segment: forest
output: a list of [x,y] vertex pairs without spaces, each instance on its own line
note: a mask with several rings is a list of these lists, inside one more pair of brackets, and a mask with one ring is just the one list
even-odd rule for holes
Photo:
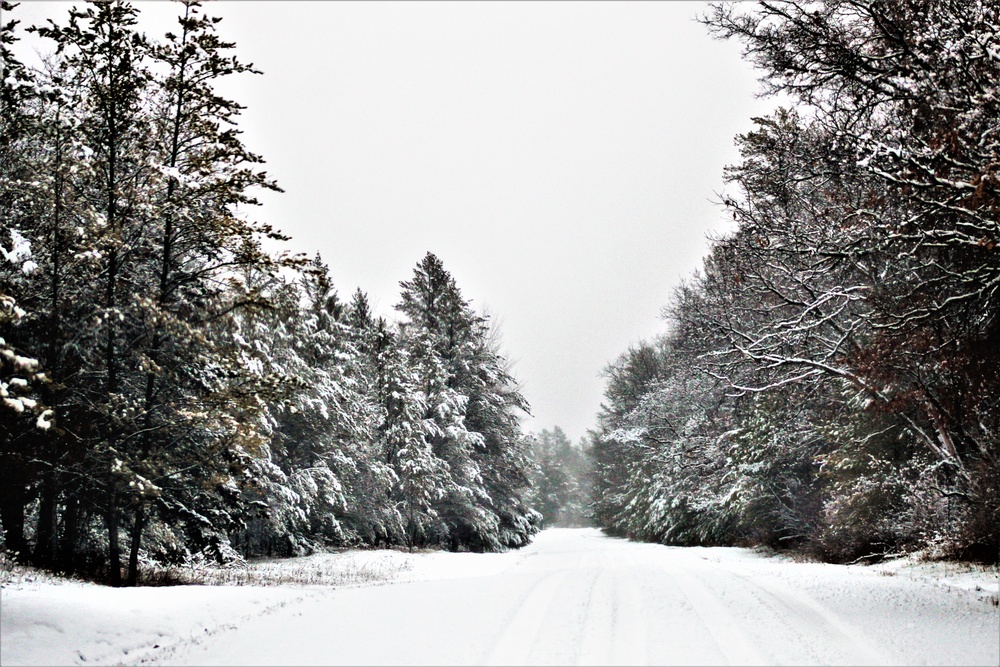
[[792,549],[834,562],[869,562],[905,552],[996,562],[1000,551],[1000,73],[1000,4],[953,1],[881,3],[862,0],[715,5],[701,19],[713,36],[738,41],[760,75],[764,94],[779,96],[781,106],[736,140],[742,159],[724,171],[728,190],[720,203],[735,229],[714,239],[701,269],[678,288],[663,312],[669,329],[654,340],[634,345],[607,368],[606,397],[594,443],[596,465],[594,511],[597,524],[616,534],[679,545],[762,545]]
[[[100,578],[113,585],[138,584],[145,563],[233,562],[248,557],[299,555],[322,547],[379,546],[485,551],[523,546],[538,529],[541,516],[527,504],[533,470],[531,443],[518,420],[529,409],[502,353],[495,324],[472,307],[438,257],[428,252],[403,282],[393,321],[375,315],[363,291],[341,300],[321,259],[267,250],[289,239],[254,217],[255,191],[279,188],[263,169],[263,159],[243,145],[237,123],[242,106],[215,91],[223,77],[254,72],[217,31],[219,22],[194,1],[180,2],[176,29],[157,42],[139,31],[136,6],[126,2],[96,2],[70,11],[66,22],[18,28],[16,6],[3,0],[0,177],[0,517],[6,551],[37,566]],[[23,36],[38,42],[40,52],[52,53],[39,68],[19,64],[11,47]]]
[[[742,159],[725,169],[719,213],[733,222],[664,308],[665,333],[631,347],[607,367],[605,398],[595,429],[576,445],[558,427],[530,435],[521,426],[530,408],[501,348],[498,324],[465,297],[439,257],[428,251],[403,281],[392,319],[376,314],[363,290],[341,298],[322,259],[281,250],[290,239],[257,217],[259,192],[281,189],[240,136],[240,103],[217,92],[226,76],[260,73],[237,58],[215,19],[196,0],[179,1],[177,27],[157,42],[140,30],[137,7],[124,1],[90,3],[45,26],[20,26],[15,4],[3,0],[0,93],[0,516],[4,551],[21,562],[121,585],[137,585],[150,564],[229,563],[346,547],[498,551],[525,546],[542,527],[595,525],[614,535],[667,544],[766,546],[835,562],[869,562],[905,553],[997,562],[1000,548],[1000,5],[951,1],[894,3],[836,0],[707,6],[702,21],[713,36],[738,41],[781,106],[736,140]],[[19,63],[14,46],[23,39],[49,55],[37,66]]]

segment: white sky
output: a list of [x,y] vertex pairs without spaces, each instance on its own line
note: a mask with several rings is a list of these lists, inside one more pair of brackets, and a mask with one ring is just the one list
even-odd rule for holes
[[[224,91],[248,107],[240,124],[248,147],[261,154],[286,194],[265,195],[257,216],[292,236],[291,249],[322,255],[344,300],[361,286],[381,314],[392,317],[400,287],[427,250],[438,254],[468,299],[500,320],[504,345],[534,413],[524,426],[533,431],[560,425],[574,441],[594,426],[603,393],[602,369],[635,342],[665,330],[660,313],[678,282],[701,264],[710,232],[726,229],[725,213],[711,202],[723,188],[722,167],[737,160],[733,137],[752,128],[750,117],[766,113],[774,103],[755,99],[755,74],[740,58],[738,44],[714,41],[694,18],[709,7],[703,2],[309,2],[228,0],[208,4],[207,11],[223,17],[219,35],[237,43],[237,55],[264,71],[264,77],[242,76]],[[176,8],[172,2],[138,2],[142,29],[160,38]],[[15,13],[27,25],[44,16],[64,22],[69,3],[27,1]]]

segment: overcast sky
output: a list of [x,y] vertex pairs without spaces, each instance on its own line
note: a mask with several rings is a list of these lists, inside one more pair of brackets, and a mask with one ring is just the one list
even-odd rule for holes
[[[633,343],[665,331],[660,313],[678,282],[700,265],[710,233],[727,230],[724,213],[712,203],[723,189],[722,168],[738,159],[732,140],[774,104],[755,99],[756,75],[740,58],[738,44],[714,41],[694,18],[709,7],[701,2],[311,2],[227,0],[208,4],[207,11],[223,17],[219,34],[237,44],[237,55],[265,72],[229,83],[224,91],[247,106],[241,125],[247,146],[264,156],[285,194],[265,194],[257,216],[292,236],[292,250],[321,254],[345,300],[357,286],[368,292],[380,314],[392,317],[400,286],[427,251],[437,253],[468,299],[500,320],[504,346],[533,410],[524,427],[534,430],[560,425],[574,441],[595,425],[603,391],[602,369]],[[174,4],[139,1],[141,27],[152,37],[162,37]],[[64,22],[68,3],[28,1],[16,12],[27,24],[39,16]]]

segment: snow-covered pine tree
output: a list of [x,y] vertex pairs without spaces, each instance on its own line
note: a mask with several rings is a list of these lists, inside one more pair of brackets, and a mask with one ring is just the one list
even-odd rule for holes
[[136,252],[148,221],[148,193],[144,189],[149,161],[148,129],[143,108],[151,78],[144,62],[149,46],[136,28],[136,10],[125,2],[107,2],[70,10],[68,25],[39,28],[38,33],[53,40],[68,84],[73,86],[82,139],[88,150],[89,176],[81,186],[96,218],[95,259],[99,288],[93,320],[86,321],[92,336],[88,346],[87,379],[81,392],[88,410],[96,414],[95,429],[88,439],[88,474],[101,489],[99,503],[107,530],[108,558],[111,584],[121,584],[119,529],[129,478],[126,462],[130,434],[137,430],[135,419],[137,409],[130,371],[135,360],[128,345],[136,323],[134,303],[142,283]]
[[[232,468],[259,435],[245,429],[252,405],[224,319],[261,302],[243,289],[228,289],[240,269],[275,271],[281,265],[260,250],[261,237],[282,238],[265,225],[248,222],[233,212],[236,205],[253,204],[253,187],[275,187],[257,167],[261,160],[243,147],[234,124],[240,106],[215,94],[213,87],[220,77],[250,69],[224,53],[233,46],[215,37],[216,20],[202,16],[197,2],[184,4],[179,33],[155,49],[137,30],[136,9],[126,2],[103,2],[70,12],[68,25],[49,24],[32,30],[57,48],[31,85],[26,74],[4,78],[24,93],[21,100],[21,126],[21,166],[4,164],[3,187],[20,185],[12,213],[25,219],[24,233],[36,250],[37,268],[18,290],[33,314],[20,330],[55,381],[45,389],[64,436],[57,446],[44,435],[31,435],[39,504],[35,559],[71,570],[80,548],[95,562],[94,548],[106,548],[111,581],[120,582],[119,530],[131,531],[129,582],[134,584],[143,527],[160,514],[176,526],[217,524],[184,537],[195,550],[224,540],[225,506],[235,500]],[[104,524],[104,539],[91,535],[95,517]]]
[[373,347],[375,366],[377,370],[376,391],[383,419],[378,429],[386,463],[391,466],[395,483],[389,491],[389,498],[398,517],[402,540],[410,548],[430,542],[435,536],[440,537],[443,529],[435,506],[444,498],[453,485],[449,472],[449,465],[434,453],[429,439],[438,430],[433,420],[427,417],[426,394],[420,390],[406,351],[399,344],[399,337],[389,330],[384,320],[380,319],[375,323]]
[[[176,32],[167,33],[165,42],[152,46],[151,59],[156,81],[150,104],[156,172],[150,182],[154,212],[142,244],[147,296],[137,302],[143,335],[133,343],[142,351],[142,432],[135,472],[149,479],[163,480],[166,485],[151,493],[134,493],[131,499],[135,515],[132,525],[129,581],[134,584],[142,531],[151,511],[174,506],[167,489],[202,483],[211,476],[224,480],[232,475],[226,464],[243,456],[242,450],[219,457],[214,471],[202,465],[199,479],[184,479],[192,460],[202,460],[209,449],[219,446],[240,450],[256,436],[243,443],[231,427],[221,426],[232,422],[226,402],[206,396],[206,391],[225,396],[238,379],[224,376],[237,365],[231,357],[235,347],[208,324],[241,308],[261,307],[259,303],[225,287],[226,281],[241,271],[273,272],[292,262],[272,257],[261,249],[261,238],[287,239],[267,226],[238,215],[238,208],[255,205],[254,189],[278,189],[261,169],[262,159],[244,147],[236,124],[242,105],[220,96],[215,88],[224,77],[256,71],[232,55],[234,46],[217,35],[218,19],[203,13],[200,2],[184,0]],[[213,501],[225,505],[232,495],[226,490]],[[201,409],[207,402],[215,408],[210,414]],[[236,482],[219,482],[220,490]]]
[[[370,427],[371,440],[364,444],[365,456],[357,464],[350,520],[359,538],[366,544],[393,545],[406,543],[412,533],[408,531],[404,509],[409,509],[403,496],[397,452],[409,443],[426,437],[419,397],[412,385],[412,378],[405,354],[398,344],[398,338],[383,318],[374,318],[366,295],[358,288],[347,308],[346,317],[350,338],[359,354],[351,368],[351,374],[364,398],[364,418]],[[424,515],[412,514],[419,533],[428,522]]]
[[551,430],[545,429],[531,437],[531,455],[534,465],[532,480],[534,508],[542,514],[542,525],[547,527],[558,526],[576,527],[589,525],[589,488],[588,479],[590,472],[589,460],[582,448],[573,445],[563,430],[558,425]]
[[504,363],[488,341],[488,319],[475,313],[438,257],[429,252],[415,268],[412,280],[401,282],[401,302],[395,307],[407,318],[401,325],[401,334],[424,398],[426,417],[432,425],[430,440],[434,454],[447,464],[452,484],[435,507],[447,532],[440,538],[453,549],[489,550],[523,544],[536,529],[531,511],[522,502],[528,487],[527,472],[529,465],[516,411],[528,409]]
[[517,548],[526,545],[539,528],[540,518],[537,512],[529,506],[528,499],[531,490],[529,441],[520,426],[520,416],[530,414],[530,408],[509,368],[509,363],[500,350],[500,333],[487,314],[482,314],[475,328],[471,373],[465,382],[469,399],[466,411],[466,423],[483,437],[483,446],[472,452],[478,462],[488,499],[488,508],[499,520],[497,539],[499,548]]
[[30,242],[22,235],[32,218],[31,198],[24,196],[24,183],[30,180],[32,158],[37,157],[29,145],[31,137],[29,105],[34,95],[34,82],[30,72],[14,57],[11,48],[17,40],[15,32],[18,22],[10,13],[16,6],[6,0],[0,0],[0,11],[5,21],[0,27],[0,216],[5,221],[0,230],[0,365],[0,479],[0,522],[3,526],[6,549],[23,555],[27,549],[24,528],[26,507],[29,501],[29,491],[38,473],[30,463],[35,455],[25,435],[30,426],[25,419],[23,402],[19,400],[21,391],[29,388],[29,378],[24,376],[27,368],[16,360],[26,358],[17,353],[29,350],[36,355],[42,346],[22,328],[27,312],[17,301],[25,295],[28,277],[23,270],[30,249]]
[[[0,335],[0,444],[0,523],[3,527],[4,548],[16,555],[26,553],[27,547],[24,531],[28,488],[33,481],[31,464],[35,454],[25,433],[29,429],[49,430],[53,426],[54,412],[41,401],[41,391],[48,380],[42,371],[38,360],[21,354],[7,339]],[[8,270],[21,271],[32,262],[29,248],[25,239],[12,229],[13,244],[9,252],[0,241],[0,278],[5,278]],[[0,291],[0,331],[4,334],[14,330],[27,315],[12,296]],[[0,280],[0,284],[6,284],[7,280]]]

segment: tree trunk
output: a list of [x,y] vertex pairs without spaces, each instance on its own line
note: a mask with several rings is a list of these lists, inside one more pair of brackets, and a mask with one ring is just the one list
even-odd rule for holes
[[114,587],[122,586],[121,571],[121,557],[119,539],[119,520],[118,495],[116,490],[111,490],[110,494],[109,503],[106,515],[106,522],[108,530],[108,539],[109,545],[108,549],[109,565],[109,584]]
[[138,558],[141,541],[142,532],[145,526],[146,518],[145,507],[140,505],[135,514],[135,518],[131,536],[130,550],[126,586],[136,586],[138,578]]
[[56,543],[57,482],[55,471],[49,470],[44,473],[40,496],[39,513],[34,551],[34,560],[39,566],[50,567],[55,563]]
[[80,502],[78,498],[71,498],[67,500],[63,521],[62,533],[59,540],[58,568],[68,573],[74,573],[76,569],[76,546],[79,536]]

